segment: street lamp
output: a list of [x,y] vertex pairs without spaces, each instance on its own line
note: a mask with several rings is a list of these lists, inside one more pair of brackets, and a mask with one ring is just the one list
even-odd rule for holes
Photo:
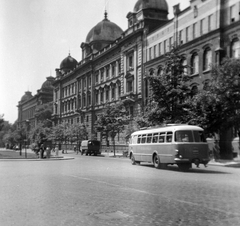
[[28,120],[25,121],[26,125],[26,139],[23,141],[25,141],[25,158],[27,158],[27,150],[26,149],[27,149],[26,145],[27,147],[28,135],[28,129],[30,121]]

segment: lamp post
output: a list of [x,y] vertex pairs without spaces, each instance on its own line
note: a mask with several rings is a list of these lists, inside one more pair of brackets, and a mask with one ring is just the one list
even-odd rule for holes
[[24,140],[25,142],[25,158],[27,158],[27,144],[28,138],[28,134],[29,122],[30,124],[29,120],[27,120],[25,121],[26,125],[26,139]]

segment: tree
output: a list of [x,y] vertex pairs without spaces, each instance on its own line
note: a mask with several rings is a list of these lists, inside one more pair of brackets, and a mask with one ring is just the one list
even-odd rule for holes
[[237,131],[239,131],[240,121],[240,59],[233,59],[227,58],[219,65],[213,65],[211,72],[212,78],[205,88],[206,89],[201,91],[194,97],[193,104],[193,121],[194,121],[206,129],[207,132],[212,133],[218,133],[220,137],[220,152],[221,158],[232,159],[232,147],[231,143],[233,136],[233,127]]
[[47,119],[51,120],[49,119],[51,119],[52,112],[53,114],[53,109],[52,102],[48,103],[46,103],[42,105],[37,106],[37,107],[35,111],[35,118],[36,118],[38,122],[42,122],[46,120]]
[[187,122],[190,118],[190,114],[189,109],[191,109],[191,103],[189,100],[191,96],[192,92],[189,86],[189,82],[191,78],[186,72],[187,65],[183,65],[184,57],[180,55],[178,47],[172,47],[171,51],[166,54],[165,59],[164,66],[159,65],[158,70],[152,69],[147,77],[149,81],[151,89],[151,95],[150,100],[145,110],[145,113],[142,122],[149,122],[150,125],[153,125],[165,123],[183,123]]
[[125,129],[124,125],[128,124],[129,121],[128,112],[122,102],[118,103],[113,105],[108,104],[101,115],[100,115],[95,124],[96,133],[97,132],[101,132],[102,134],[106,139],[107,145],[108,143],[108,136],[112,139],[114,151],[114,157],[115,155],[115,139],[116,135],[124,131],[124,127]]
[[0,115],[0,132],[4,126],[4,115]]

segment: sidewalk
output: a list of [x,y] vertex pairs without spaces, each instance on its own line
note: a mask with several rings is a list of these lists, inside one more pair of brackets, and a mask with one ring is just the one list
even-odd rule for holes
[[59,156],[55,156],[55,155],[54,151],[53,154],[52,152],[50,158],[44,158],[42,159],[37,156],[31,149],[22,149],[21,154],[20,156],[20,150],[14,150],[2,148],[0,148],[0,160],[28,160],[41,161],[58,160],[65,160],[74,159],[74,157],[70,157],[62,155],[62,154],[59,150]]
[[240,156],[237,156],[239,157],[232,159],[234,160],[222,160],[220,159],[216,161],[217,160],[212,160],[207,164],[210,165],[220,166],[229,167],[233,167],[240,168]]

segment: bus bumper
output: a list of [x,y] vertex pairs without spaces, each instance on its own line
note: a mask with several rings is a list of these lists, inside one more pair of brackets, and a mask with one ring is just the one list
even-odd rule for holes
[[174,158],[174,161],[177,163],[195,163],[197,165],[202,164],[207,165],[210,160],[208,159],[200,159],[196,158],[191,160],[192,159],[184,159],[178,158]]

